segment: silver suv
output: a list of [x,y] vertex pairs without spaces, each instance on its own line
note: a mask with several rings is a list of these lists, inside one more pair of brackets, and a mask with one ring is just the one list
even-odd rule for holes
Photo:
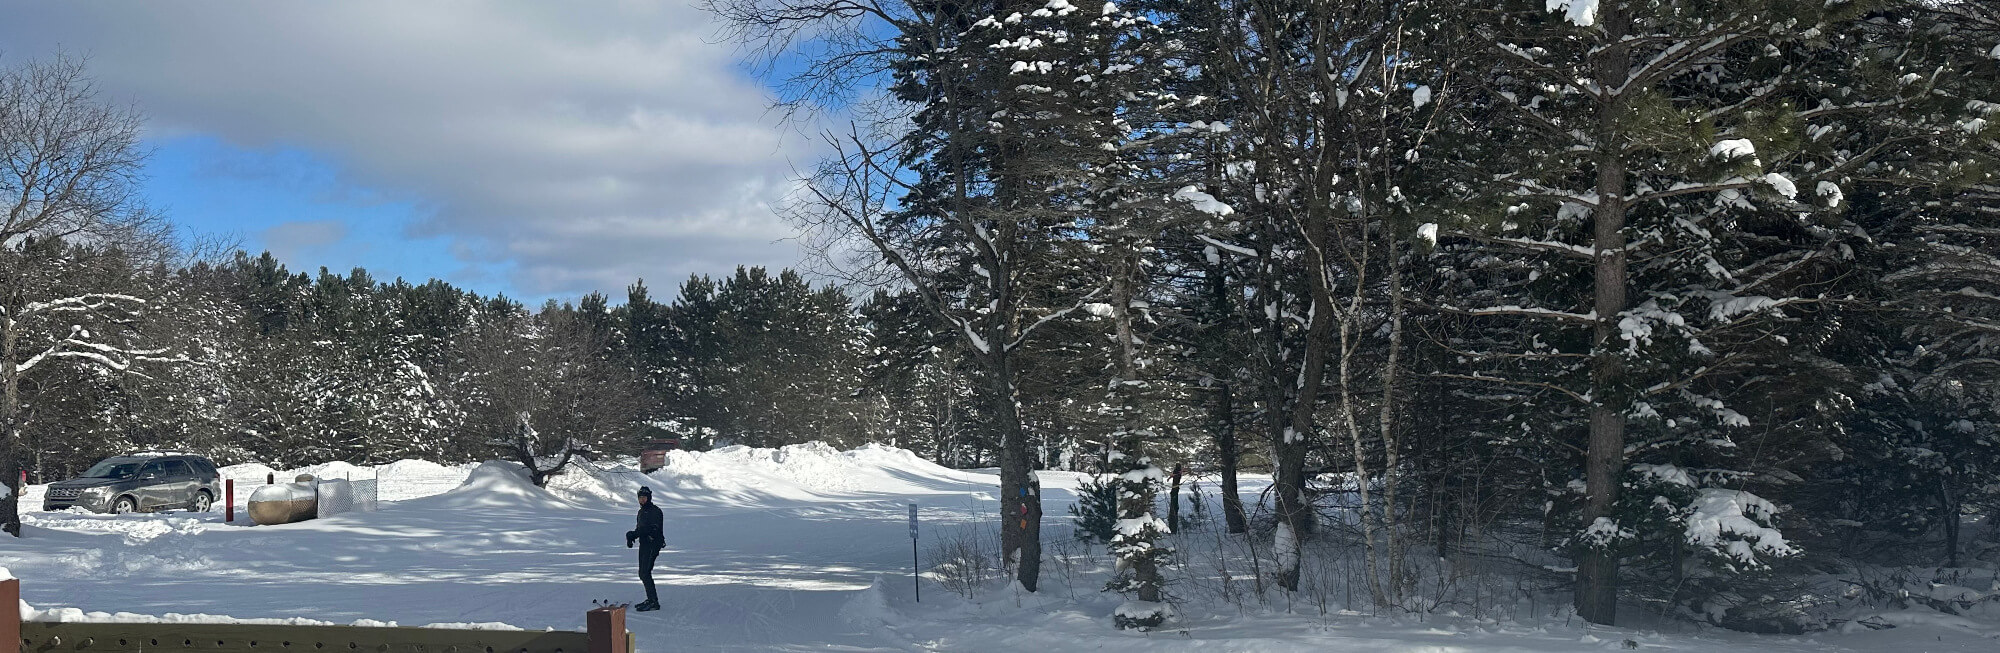
[[116,513],[145,512],[176,508],[207,511],[215,500],[220,480],[218,471],[209,460],[201,456],[182,454],[135,454],[108,458],[94,465],[77,478],[50,484],[44,496],[43,510],[50,511],[79,507],[95,512]]

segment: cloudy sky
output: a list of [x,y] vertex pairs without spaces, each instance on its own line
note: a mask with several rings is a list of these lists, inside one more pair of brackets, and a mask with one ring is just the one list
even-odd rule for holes
[[253,251],[270,249],[296,269],[366,267],[379,278],[441,278],[469,288],[535,300],[603,289],[617,297],[637,277],[666,294],[690,273],[726,273],[739,264],[793,265],[800,257],[790,229],[770,211],[813,158],[812,143],[766,110],[768,92],[737,63],[733,46],[716,43],[713,24],[685,0],[631,0],[542,2],[388,1],[129,2],[0,0],[0,64],[62,53],[86,57],[105,97],[135,104],[150,118],[150,202],[193,231],[231,236]]

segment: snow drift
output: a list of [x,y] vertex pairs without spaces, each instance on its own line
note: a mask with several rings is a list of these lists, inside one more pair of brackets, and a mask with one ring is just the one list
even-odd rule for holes
[[546,489],[534,485],[526,469],[521,464],[505,461],[487,461],[472,469],[465,480],[458,488],[430,498],[420,499],[427,507],[436,507],[462,509],[480,509],[529,507],[553,509],[575,508],[574,505]]
[[990,477],[946,468],[921,458],[909,450],[871,443],[846,452],[818,441],[775,448],[732,446],[705,452],[669,451],[665,466],[649,476],[677,496],[696,498],[706,493],[745,494],[811,499],[833,496],[853,496],[974,490],[991,482]]

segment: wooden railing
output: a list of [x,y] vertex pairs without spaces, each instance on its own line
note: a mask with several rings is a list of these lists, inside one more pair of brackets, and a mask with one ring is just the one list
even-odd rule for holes
[[0,581],[0,653],[148,651],[162,653],[201,651],[241,652],[502,653],[629,653],[633,638],[624,628],[624,607],[592,609],[586,616],[587,631],[524,631],[401,627],[268,625],[254,624],[27,622],[20,621],[19,580]]

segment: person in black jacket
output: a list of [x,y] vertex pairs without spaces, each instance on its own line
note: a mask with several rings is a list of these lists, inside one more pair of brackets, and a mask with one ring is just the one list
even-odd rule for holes
[[638,611],[650,611],[660,609],[652,573],[656,560],[664,546],[663,515],[659,508],[652,503],[650,488],[641,487],[638,492],[639,507],[636,528],[625,535],[628,548],[632,548],[636,541],[639,545],[639,575],[644,585],[647,597],[646,601],[633,607]]

